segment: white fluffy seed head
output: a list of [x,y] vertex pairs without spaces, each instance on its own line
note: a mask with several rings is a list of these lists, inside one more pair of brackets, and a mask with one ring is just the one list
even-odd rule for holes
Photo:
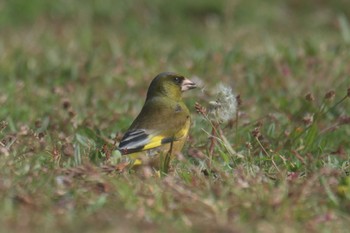
[[236,113],[237,109],[237,102],[236,97],[233,92],[231,88],[231,87],[220,84],[217,89],[217,96],[215,101],[210,101],[209,104],[209,111],[210,115],[214,117],[214,119],[220,122],[226,122],[231,119],[233,118]]

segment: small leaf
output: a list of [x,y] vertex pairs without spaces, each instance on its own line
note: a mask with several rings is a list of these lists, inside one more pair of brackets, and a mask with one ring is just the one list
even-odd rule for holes
[[316,125],[314,124],[308,129],[307,130],[305,138],[305,143],[306,147],[304,148],[308,148],[314,144],[318,134],[318,129]]

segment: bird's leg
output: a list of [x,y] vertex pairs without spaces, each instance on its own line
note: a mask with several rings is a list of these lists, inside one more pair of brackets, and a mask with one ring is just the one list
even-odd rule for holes
[[169,170],[169,166],[172,152],[173,148],[173,141],[174,141],[173,139],[170,143],[170,147],[168,152],[167,152],[163,161],[162,162],[162,172],[163,174],[167,174]]
[[173,143],[175,139],[173,137],[173,139],[170,144],[170,148],[167,154],[168,155],[170,156],[172,152],[173,147]]
[[169,170],[170,162],[171,157],[173,148],[173,139],[170,144],[170,148],[167,154],[166,153],[164,168],[165,168],[164,170],[166,174],[167,174]]

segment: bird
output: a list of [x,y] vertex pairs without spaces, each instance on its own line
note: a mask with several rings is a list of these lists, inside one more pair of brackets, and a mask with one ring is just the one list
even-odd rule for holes
[[122,155],[127,155],[138,165],[147,163],[154,167],[159,167],[159,157],[157,160],[157,155],[161,154],[166,155],[170,158],[181,151],[187,138],[191,122],[190,112],[182,98],[182,93],[189,90],[196,88],[196,84],[192,81],[179,74],[171,72],[161,72],[151,82],[149,86],[144,104],[140,112],[128,129],[120,141],[118,148]]

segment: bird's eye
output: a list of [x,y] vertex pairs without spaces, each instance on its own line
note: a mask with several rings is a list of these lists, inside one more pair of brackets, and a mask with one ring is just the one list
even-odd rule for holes
[[181,82],[181,78],[179,77],[175,77],[174,80],[176,83],[180,84]]

